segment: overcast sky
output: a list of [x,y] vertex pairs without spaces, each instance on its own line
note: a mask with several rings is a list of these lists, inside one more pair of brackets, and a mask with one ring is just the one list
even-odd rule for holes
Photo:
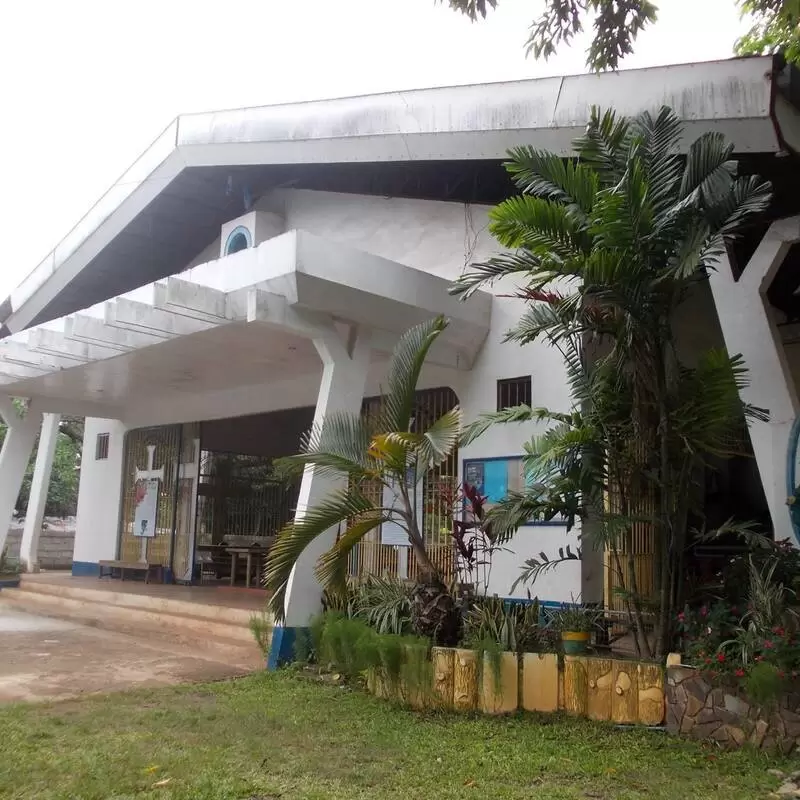
[[[4,0],[0,6],[0,178],[0,224],[4,239],[0,268],[0,300],[7,295],[178,113],[360,94],[381,91],[584,72],[584,41],[545,63],[523,57],[527,25],[541,7],[541,0],[500,0],[500,9],[477,25],[429,0],[122,0]],[[729,57],[741,26],[732,0],[662,0],[659,24],[638,41],[636,54],[625,61],[627,68]]]

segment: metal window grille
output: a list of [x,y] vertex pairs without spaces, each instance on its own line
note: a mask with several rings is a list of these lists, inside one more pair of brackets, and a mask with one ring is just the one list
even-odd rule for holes
[[497,410],[499,411],[521,405],[531,405],[532,395],[532,386],[531,375],[499,380],[497,382]]
[[109,453],[109,433],[102,433],[97,435],[96,440],[95,460],[104,460],[108,459]]

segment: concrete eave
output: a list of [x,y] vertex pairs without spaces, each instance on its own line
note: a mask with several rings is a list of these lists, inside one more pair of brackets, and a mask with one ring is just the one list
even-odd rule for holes
[[23,330],[184,169],[205,166],[502,159],[511,147],[526,144],[568,155],[573,138],[585,127],[592,104],[630,115],[667,104],[685,120],[685,145],[705,131],[719,130],[735,143],[737,153],[770,153],[782,150],[780,124],[792,131],[800,126],[796,108],[779,103],[780,122],[773,119],[773,57],[760,57],[605,73],[387,93],[378,95],[184,115],[175,120],[59,244],[0,305],[0,337]]

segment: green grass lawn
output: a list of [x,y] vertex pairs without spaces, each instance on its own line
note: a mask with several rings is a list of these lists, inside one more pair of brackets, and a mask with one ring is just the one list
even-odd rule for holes
[[231,682],[101,696],[45,706],[11,706],[0,709],[0,798],[162,798],[260,800],[304,798],[391,798],[436,800],[440,798],[624,798],[725,800],[766,797],[779,783],[765,771],[783,765],[751,751],[729,754],[672,739],[659,732],[635,731],[557,717],[521,716],[507,719],[414,714],[355,691],[321,684],[289,674],[262,674]]

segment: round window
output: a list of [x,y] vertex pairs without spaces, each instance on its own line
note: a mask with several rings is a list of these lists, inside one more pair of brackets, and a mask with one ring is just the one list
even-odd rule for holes
[[249,232],[246,228],[239,226],[230,233],[226,242],[225,251],[225,255],[229,255],[248,248],[251,244],[251,240]]

